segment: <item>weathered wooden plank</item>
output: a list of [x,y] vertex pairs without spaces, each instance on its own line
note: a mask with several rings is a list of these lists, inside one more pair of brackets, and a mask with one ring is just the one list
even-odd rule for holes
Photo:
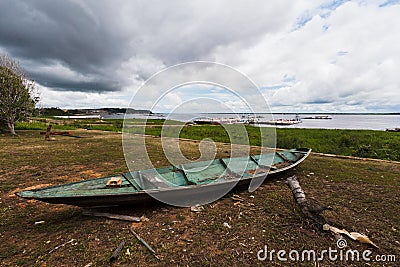
[[81,213],[84,215],[88,216],[103,217],[111,219],[127,221],[134,222],[139,222],[142,220],[138,217],[126,215],[114,214],[110,213],[98,212],[89,210],[85,210]]

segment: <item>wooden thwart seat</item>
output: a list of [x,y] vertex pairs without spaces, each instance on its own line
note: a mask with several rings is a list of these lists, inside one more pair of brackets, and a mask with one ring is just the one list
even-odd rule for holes
[[118,177],[112,177],[107,181],[106,186],[107,188],[111,188],[120,187],[122,186],[122,179]]

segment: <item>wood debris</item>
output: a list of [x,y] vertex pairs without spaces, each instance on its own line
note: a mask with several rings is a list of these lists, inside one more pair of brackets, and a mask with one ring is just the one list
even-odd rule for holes
[[198,204],[195,204],[197,205],[191,207],[190,210],[193,212],[199,212],[205,209],[204,208],[204,207]]
[[241,202],[245,200],[244,199],[238,195],[234,194],[231,198],[232,200]]
[[50,133],[52,126],[52,124],[49,124],[45,133],[45,140],[47,141],[51,141],[52,139],[50,137]]
[[143,216],[140,217],[140,220],[144,222],[150,221],[147,217],[143,215]]
[[140,222],[141,220],[141,218],[133,216],[126,215],[114,214],[109,213],[99,212],[88,210],[84,210],[82,213],[82,215],[100,217],[106,217],[106,218],[119,220],[135,222]]
[[229,229],[233,228],[226,222],[225,223],[224,221],[223,226],[228,228]]
[[326,222],[324,218],[321,214],[323,211],[328,210],[332,210],[332,208],[330,207],[325,206],[321,206],[317,204],[311,204],[306,198],[305,192],[303,190],[300,185],[300,184],[295,175],[292,176],[286,179],[285,184],[289,187],[292,192],[295,201],[298,205],[299,206],[302,213],[307,217],[317,222],[322,224]]
[[332,210],[332,208],[323,206],[316,204],[312,205],[311,203],[307,201],[305,194],[300,185],[295,175],[294,176],[287,178],[285,182],[291,190],[296,203],[297,203],[300,208],[301,212],[307,217],[315,221],[315,222],[323,224],[323,230],[332,232],[335,235],[347,235],[350,239],[364,243],[369,244],[377,248],[379,247],[371,241],[366,235],[361,234],[357,232],[349,232],[343,228],[342,230],[327,224],[325,218],[320,214],[325,210]]
[[351,239],[357,241],[358,241],[361,243],[369,244],[375,247],[376,248],[380,248],[370,240],[368,236],[361,234],[357,232],[348,232],[347,230],[343,229],[339,229],[328,224],[324,224],[323,226],[323,230],[332,232],[333,234],[337,234],[341,235],[343,234],[347,236]]
[[160,259],[157,255],[153,248],[144,240],[134,231],[132,227],[131,226],[130,230],[133,235],[150,251],[153,255],[155,258],[159,260]]
[[110,259],[110,261],[113,261],[117,259],[119,253],[122,249],[125,244],[125,241],[122,241],[119,245],[115,250],[111,256]]
[[62,244],[57,246],[48,252],[48,254],[50,254],[55,251],[62,247],[64,247],[66,245],[75,241],[75,239],[72,239]]

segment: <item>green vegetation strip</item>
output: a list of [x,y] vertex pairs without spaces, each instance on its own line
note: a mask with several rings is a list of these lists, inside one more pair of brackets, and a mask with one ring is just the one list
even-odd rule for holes
[[[389,160],[400,161],[400,134],[390,132],[366,130],[312,129],[288,129],[276,128],[277,147],[282,148],[307,147],[312,148],[314,152],[351,156]],[[201,140],[205,138],[210,138],[217,142],[230,142],[229,137],[223,126],[198,126],[194,127],[184,127],[179,134],[181,138],[197,140]],[[256,127],[247,126],[246,128],[249,138],[250,145],[257,146],[261,146],[260,129]],[[161,127],[154,127],[150,128],[146,128],[146,134],[156,136],[161,136]],[[168,134],[168,132],[164,132],[163,135]]]
[[[277,148],[310,147],[315,152],[389,160],[400,161],[400,134],[395,132],[374,131],[368,130],[308,129],[304,129],[276,128]],[[164,128],[163,136],[175,136],[175,133],[180,130],[179,137],[194,140],[200,140],[209,138],[217,142],[232,143],[247,143],[243,140],[239,137],[232,141],[224,127],[236,127],[227,125],[223,126],[214,126],[208,125],[188,127],[181,127],[183,122],[171,121],[167,121],[160,119],[155,119],[147,120],[145,130],[143,126],[146,120],[140,119],[134,119],[130,120],[130,127],[126,130],[133,133],[145,133],[154,136],[161,136],[162,126],[164,123],[173,126]],[[29,122],[19,123],[15,126],[17,130],[45,130],[48,123],[52,122],[54,130],[72,130],[77,129],[100,130],[118,132],[122,131],[123,119],[66,119],[34,118]],[[261,146],[260,131],[259,127],[246,126],[249,141],[252,146]]]

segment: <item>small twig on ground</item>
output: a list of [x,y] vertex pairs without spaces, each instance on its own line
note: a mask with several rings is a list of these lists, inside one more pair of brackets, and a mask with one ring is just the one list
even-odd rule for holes
[[122,241],[119,245],[115,250],[110,258],[110,261],[113,261],[117,259],[119,253],[122,249],[125,244],[125,241]]
[[48,252],[48,254],[50,254],[56,250],[60,248],[65,246],[66,245],[75,241],[75,239],[72,239],[68,241],[58,246],[57,246]]
[[153,255],[155,258],[159,260],[160,259],[156,254],[156,253],[152,247],[136,233],[132,228],[131,226],[130,230],[133,235],[150,251]]

